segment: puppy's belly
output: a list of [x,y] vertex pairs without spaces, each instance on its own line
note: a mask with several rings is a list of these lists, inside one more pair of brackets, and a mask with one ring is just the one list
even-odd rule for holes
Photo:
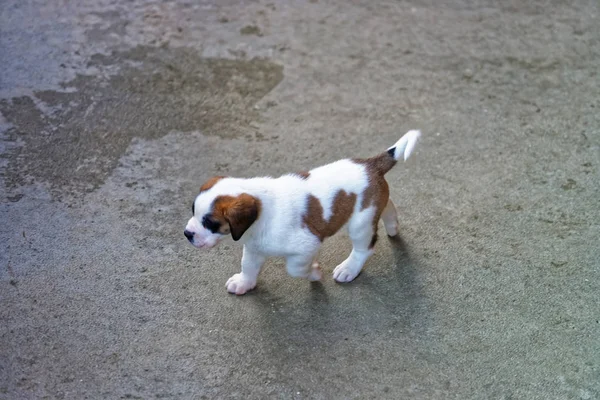
[[266,235],[259,238],[254,238],[246,243],[251,249],[269,256],[287,256],[297,254],[302,254],[311,253],[317,250],[321,243],[319,239],[306,229],[301,229],[293,232],[289,232],[280,234]]

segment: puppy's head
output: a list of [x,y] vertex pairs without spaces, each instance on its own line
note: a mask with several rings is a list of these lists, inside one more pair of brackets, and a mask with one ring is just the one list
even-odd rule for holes
[[192,206],[192,217],[187,223],[184,234],[191,244],[199,248],[210,248],[215,246],[225,237],[230,234],[235,241],[239,240],[246,231],[258,218],[260,211],[260,200],[242,191],[229,180],[223,177],[213,177],[203,185]]

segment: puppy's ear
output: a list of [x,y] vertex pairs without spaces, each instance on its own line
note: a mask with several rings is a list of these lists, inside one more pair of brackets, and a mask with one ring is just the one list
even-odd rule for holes
[[248,194],[244,193],[235,198],[235,199],[224,212],[224,216],[229,225],[233,240],[238,241],[249,227],[255,222],[259,215],[260,211],[260,201],[256,198]]

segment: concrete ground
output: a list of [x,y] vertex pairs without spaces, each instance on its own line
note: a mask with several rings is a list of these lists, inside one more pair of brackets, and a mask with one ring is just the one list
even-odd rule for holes
[[[337,399],[356,398],[423,399],[600,399],[600,4],[597,0],[466,1],[364,1],[204,0],[199,2],[132,0],[41,1],[3,0],[0,4],[0,243],[0,399],[234,398]],[[388,173],[392,196],[400,210],[401,238],[379,241],[362,274],[352,284],[334,284],[330,273],[351,249],[346,233],[327,240],[320,258],[328,278],[315,284],[285,276],[282,259],[269,261],[254,292],[241,298],[225,293],[225,280],[239,269],[242,248],[231,241],[205,253],[192,248],[182,234],[198,186],[212,175],[254,176],[304,170],[339,158],[376,155],[413,127],[425,133],[412,159]]]

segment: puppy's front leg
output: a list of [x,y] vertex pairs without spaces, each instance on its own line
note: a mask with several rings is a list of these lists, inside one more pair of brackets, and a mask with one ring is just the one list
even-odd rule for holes
[[306,255],[293,255],[286,258],[286,268],[289,275],[295,277],[307,278],[311,281],[319,281],[322,277],[321,269],[318,263],[313,261],[315,258],[315,254],[308,254]]
[[256,285],[257,278],[259,274],[260,270],[266,259],[264,255],[249,250],[247,246],[243,246],[242,269],[241,273],[235,274],[227,281],[226,286],[228,292],[238,295],[243,295],[248,291],[253,289]]

